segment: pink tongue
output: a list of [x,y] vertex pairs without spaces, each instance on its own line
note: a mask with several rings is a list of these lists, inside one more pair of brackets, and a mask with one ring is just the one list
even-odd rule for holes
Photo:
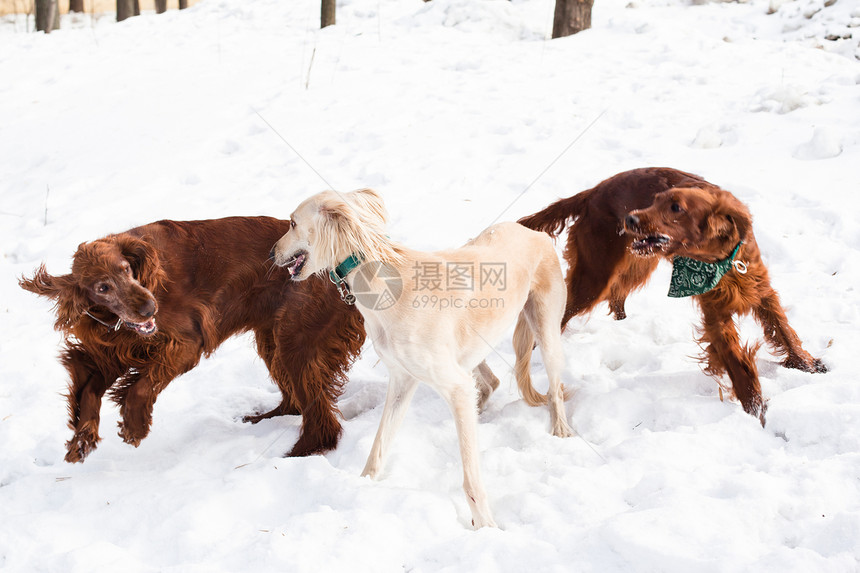
[[288,270],[292,276],[296,273],[296,269],[302,264],[305,258],[304,255],[299,255],[296,259],[293,265],[290,266]]

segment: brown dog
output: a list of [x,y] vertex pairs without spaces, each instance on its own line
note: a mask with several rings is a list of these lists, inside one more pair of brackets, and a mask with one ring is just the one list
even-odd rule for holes
[[776,291],[772,288],[753,233],[751,214],[735,196],[695,175],[668,168],[646,168],[620,173],[577,195],[556,202],[545,209],[518,222],[556,237],[572,219],[564,256],[569,265],[567,276],[568,297],[562,329],[572,317],[588,312],[600,301],[607,301],[616,319],[625,319],[624,302],[630,292],[644,285],[661,257],[674,261],[672,296],[692,296],[702,311],[701,344],[705,351],[706,372],[717,378],[727,372],[734,392],[745,411],[765,422],[766,403],[762,398],[754,356],[757,348],[741,348],[733,317],[751,312],[764,330],[765,339],[778,354],[785,356],[783,366],[810,372],[826,372],[826,367],[802,348],[801,341],[788,322]]
[[196,366],[203,355],[209,356],[226,339],[239,332],[254,331],[258,352],[283,395],[283,402],[271,412],[245,419],[254,422],[276,415],[303,414],[301,435],[289,455],[302,456],[335,448],[341,432],[335,402],[346,379],[346,371],[360,351],[365,336],[361,314],[341,302],[335,287],[319,277],[297,284],[267,259],[273,244],[290,229],[290,222],[266,217],[235,217],[204,221],[160,221],[78,246],[70,275],[50,276],[42,265],[32,279],[20,279],[21,288],[56,300],[56,329],[64,333],[66,346],[61,358],[71,377],[67,398],[73,437],[67,444],[66,462],[81,462],[97,446],[100,404],[106,390],[121,408],[120,437],[136,447],[150,430],[154,401],[171,380]]

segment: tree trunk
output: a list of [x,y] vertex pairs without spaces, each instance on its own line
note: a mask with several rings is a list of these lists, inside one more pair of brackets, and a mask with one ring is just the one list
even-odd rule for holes
[[75,12],[82,13],[85,11],[84,4],[84,0],[70,0],[69,5],[69,12]]
[[179,9],[186,9],[188,6],[188,1],[186,0],[179,0]]
[[53,30],[59,28],[59,12],[57,0],[36,0],[35,5],[35,13],[36,27],[37,31],[43,31],[48,34]]
[[134,0],[134,16],[139,16],[140,14],[140,5],[139,0]]
[[134,15],[134,0],[117,0],[116,4],[117,6],[117,22],[120,22]]
[[335,24],[336,0],[322,0],[321,5],[321,29]]
[[591,27],[591,13],[594,0],[556,0],[553,27],[552,38],[556,38],[568,36],[574,34]]
[[155,0],[155,7],[156,13],[160,14],[166,12],[167,8],[167,0]]

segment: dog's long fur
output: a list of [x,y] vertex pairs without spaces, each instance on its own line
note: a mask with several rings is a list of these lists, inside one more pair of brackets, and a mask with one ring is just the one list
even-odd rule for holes
[[789,324],[776,291],[772,288],[753,233],[751,214],[735,196],[695,175],[668,168],[644,168],[621,173],[602,182],[593,188],[554,203],[543,210],[520,220],[523,225],[556,236],[571,222],[564,256],[569,266],[566,279],[569,294],[561,328],[574,316],[588,312],[601,301],[607,301],[616,319],[626,318],[624,302],[630,292],[644,285],[662,257],[670,260],[677,255],[708,262],[726,259],[739,242],[743,242],[736,259],[746,263],[746,275],[731,269],[713,290],[693,297],[703,313],[700,343],[704,349],[705,372],[717,378],[728,372],[734,393],[746,411],[765,422],[766,403],[762,398],[754,357],[757,347],[741,348],[734,318],[751,312],[763,328],[766,342],[779,354],[785,356],[783,366],[811,372],[826,372],[826,367],[802,348],[801,341]]
[[[561,373],[563,362],[559,326],[564,308],[564,285],[559,262],[549,238],[512,222],[494,225],[460,249],[431,253],[413,251],[388,239],[385,234],[386,212],[381,198],[373,190],[362,190],[343,195],[325,191],[304,201],[293,214],[294,227],[275,245],[275,262],[288,268],[296,281],[333,267],[353,253],[361,253],[366,262],[347,277],[350,287],[370,262],[380,261],[403,278],[403,292],[392,306],[383,310],[356,304],[365,318],[366,329],[391,377],[381,422],[363,474],[375,477],[382,471],[385,455],[419,381],[435,388],[450,406],[456,423],[464,471],[464,487],[475,527],[495,526],[479,473],[477,450],[477,402],[475,383],[470,373],[475,369],[483,403],[492,389],[486,380],[488,369],[482,361],[515,320],[514,344],[517,356],[516,373],[519,387],[528,404],[550,404],[552,433],[558,436],[572,435],[565,416]],[[415,277],[416,267],[437,266],[445,271],[447,263],[472,265],[476,271],[482,263],[506,264],[506,285],[480,290],[477,281],[472,291],[445,290],[436,305],[429,296],[425,300]],[[549,379],[548,395],[539,394],[532,386],[528,367],[535,340],[540,344]],[[376,277],[369,286],[381,292],[386,286]],[[497,304],[470,304],[470,300],[485,301],[495,299]]]
[[306,455],[335,448],[341,431],[335,403],[346,377],[346,370],[358,354],[365,338],[361,315],[341,303],[332,284],[318,278],[302,283],[291,283],[288,273],[267,260],[272,245],[289,229],[289,222],[266,217],[234,217],[203,221],[161,221],[79,245],[70,274],[52,277],[42,264],[32,279],[20,279],[22,288],[56,300],[56,328],[64,334],[66,347],[61,358],[71,377],[68,396],[70,426],[74,431],[65,460],[80,463],[97,446],[101,399],[107,390],[121,409],[120,436],[135,447],[149,432],[155,398],[174,378],[196,366],[202,355],[210,355],[228,336],[253,330],[259,353],[284,396],[281,404],[270,412],[245,419],[254,422],[276,415],[303,414],[301,435],[289,455]]

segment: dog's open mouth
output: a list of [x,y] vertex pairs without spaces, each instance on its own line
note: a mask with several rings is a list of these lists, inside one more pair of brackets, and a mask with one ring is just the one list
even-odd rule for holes
[[307,259],[308,255],[307,251],[299,251],[290,258],[284,265],[292,278],[300,273]]
[[157,330],[157,326],[154,318],[152,318],[147,321],[142,323],[137,323],[125,321],[125,325],[133,330],[139,334],[143,336],[148,336],[154,334]]
[[656,235],[649,235],[633,241],[630,248],[633,253],[642,256],[648,256],[665,250],[671,241],[671,237],[663,234],[658,234]]

